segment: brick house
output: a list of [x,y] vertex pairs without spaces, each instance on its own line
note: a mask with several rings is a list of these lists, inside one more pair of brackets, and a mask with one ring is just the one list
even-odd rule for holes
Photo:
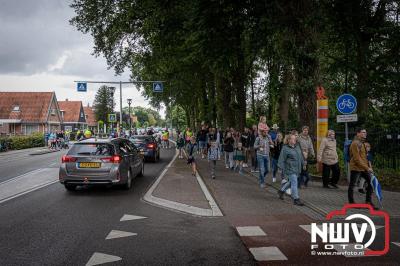
[[97,132],[98,130],[98,126],[97,121],[95,117],[95,113],[93,107],[90,107],[89,103],[88,106],[83,107],[87,124],[88,128],[94,132]]
[[58,101],[58,103],[63,122],[61,127],[64,130],[74,131],[76,129],[85,129],[87,126],[84,109],[81,101],[69,101],[67,98],[66,101]]
[[49,130],[60,130],[62,120],[56,97],[55,92],[0,92],[0,135],[28,135],[37,132],[43,133]]

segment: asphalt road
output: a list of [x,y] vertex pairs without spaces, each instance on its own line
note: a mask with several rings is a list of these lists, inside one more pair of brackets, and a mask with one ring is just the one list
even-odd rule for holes
[[[174,150],[162,150],[160,163],[145,163],[145,177],[136,179],[132,190],[126,191],[116,188],[94,188],[84,189],[74,192],[67,192],[61,184],[56,183],[0,204],[0,265],[85,265],[96,252],[116,256],[122,259],[111,264],[114,265],[253,265],[254,261],[225,217],[217,218],[201,218],[179,213],[153,206],[143,202],[141,198],[158,175],[172,158]],[[0,182],[20,174],[39,168],[58,166],[62,152],[43,155],[24,157],[4,163],[0,161],[1,167]],[[105,240],[112,229],[138,234],[133,236]],[[147,217],[146,219],[123,221],[119,220],[126,214]]]

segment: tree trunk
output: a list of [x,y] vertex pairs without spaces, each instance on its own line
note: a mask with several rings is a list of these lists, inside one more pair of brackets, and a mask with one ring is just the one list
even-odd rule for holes
[[234,110],[232,110],[230,103],[231,103],[232,91],[231,85],[230,84],[226,78],[220,76],[218,77],[217,78],[217,82],[216,86],[217,90],[217,107],[218,107],[217,111],[219,115],[219,117],[222,121],[222,125],[219,125],[224,128],[233,126],[234,124]]
[[279,94],[279,117],[283,124],[283,130],[286,131],[287,129],[289,117],[289,103],[290,89],[290,85],[292,81],[292,75],[291,71],[287,65],[284,65],[283,70],[282,79],[282,83],[280,87]]
[[359,39],[357,50],[357,72],[356,70],[357,78],[357,83],[355,96],[356,96],[358,102],[357,111],[363,117],[368,111],[368,103],[369,81],[369,72],[368,68],[367,55],[369,47],[369,41],[362,38]]

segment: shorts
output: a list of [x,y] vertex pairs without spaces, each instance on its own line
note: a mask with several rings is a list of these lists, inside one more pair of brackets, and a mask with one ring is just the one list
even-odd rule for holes
[[187,164],[191,164],[196,161],[195,160],[193,157],[192,157],[187,159]]
[[200,149],[204,149],[207,148],[207,144],[206,141],[199,141],[199,147]]
[[235,155],[233,159],[233,160],[238,161],[244,161],[245,160],[245,156],[243,155]]

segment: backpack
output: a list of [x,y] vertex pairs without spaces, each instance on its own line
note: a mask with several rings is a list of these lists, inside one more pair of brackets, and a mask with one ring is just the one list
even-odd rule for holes
[[352,145],[352,140],[346,140],[344,144],[344,148],[343,152],[344,154],[344,158],[345,162],[349,163],[351,159],[350,149],[351,143]]

